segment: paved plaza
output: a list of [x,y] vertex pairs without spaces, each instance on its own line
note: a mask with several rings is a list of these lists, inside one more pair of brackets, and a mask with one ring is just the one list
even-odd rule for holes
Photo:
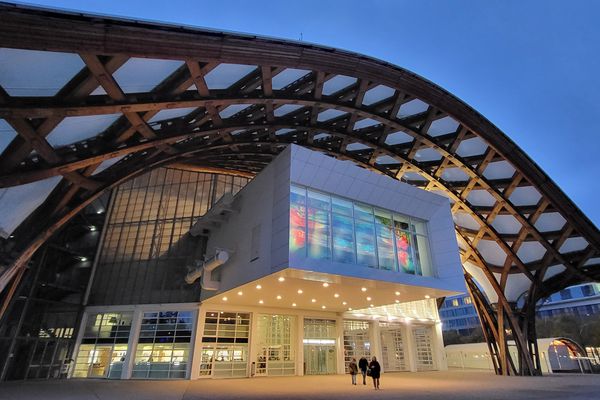
[[382,375],[381,390],[375,391],[369,381],[367,385],[352,386],[347,375],[239,379],[180,381],[123,381],[89,380],[10,382],[0,383],[0,399],[21,400],[25,399],[58,400],[80,399],[85,400],[155,400],[182,400],[209,399],[214,400],[245,399],[324,399],[328,400],[367,399],[441,399],[445,400],[542,399],[546,400],[561,399],[600,399],[600,375],[574,375],[560,374],[541,377],[500,377],[488,372],[447,371],[443,372],[411,373],[390,373]]

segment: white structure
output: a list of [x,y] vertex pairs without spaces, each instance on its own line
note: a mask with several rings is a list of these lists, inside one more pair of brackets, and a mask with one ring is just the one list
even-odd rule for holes
[[[447,199],[325,155],[291,145],[234,197],[227,196],[195,224],[190,233],[208,237],[205,260],[200,260],[185,280],[202,286],[200,304],[125,306],[87,310],[88,319],[80,333],[80,343],[87,332],[100,331],[104,320],[115,330],[115,321],[125,320],[124,326],[130,326],[127,345],[122,341],[122,357],[111,356],[111,376],[124,378],[235,377],[344,373],[350,358],[377,356],[384,371],[415,371],[447,368],[435,298],[461,293],[465,288],[451,213]],[[75,367],[75,376],[92,376],[95,351],[83,352]],[[158,333],[174,332],[168,337]]]

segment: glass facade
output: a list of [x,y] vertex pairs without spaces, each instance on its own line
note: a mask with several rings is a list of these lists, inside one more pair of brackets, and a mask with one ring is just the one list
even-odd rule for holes
[[145,379],[186,378],[190,354],[191,339],[194,326],[194,313],[190,311],[162,311],[160,312],[145,312],[143,316],[138,343],[136,351],[132,377]]
[[296,317],[283,315],[258,315],[258,335],[257,339],[258,343],[258,347],[256,365],[256,375],[262,375],[274,376],[283,375],[295,375],[295,345]]
[[418,275],[433,276],[433,269],[429,249],[426,222],[374,207],[298,186],[292,185],[290,191],[290,231],[289,246],[290,254],[315,259],[362,265],[369,267]]
[[128,343],[131,327],[133,312],[125,313],[97,313],[89,314],[76,360],[73,377],[103,378],[120,379],[126,354],[128,350]]
[[250,329],[250,313],[223,312],[212,311],[205,314],[205,322],[202,340],[202,347],[200,359],[200,376],[227,377],[246,377],[248,364],[248,345]]

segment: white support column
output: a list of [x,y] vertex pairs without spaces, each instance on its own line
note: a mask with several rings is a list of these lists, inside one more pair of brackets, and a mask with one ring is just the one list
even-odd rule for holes
[[252,363],[255,362],[255,374],[258,368],[258,346],[259,342],[258,338],[259,334],[258,329],[258,322],[259,316],[257,312],[251,312],[250,315],[250,322],[249,347],[249,356],[247,371],[247,376],[250,377],[252,370]]
[[133,315],[130,332],[125,359],[123,363],[122,371],[121,375],[121,379],[130,379],[131,377],[135,356],[136,349],[140,334],[141,323],[143,316],[143,311],[135,307]]
[[438,370],[443,371],[448,369],[446,356],[444,346],[443,340],[442,325],[441,323],[435,323],[432,327],[433,341],[433,347],[432,351],[434,359],[434,364]]
[[417,372],[417,362],[416,343],[414,337],[412,324],[409,322],[405,322],[407,323],[403,324],[404,330],[403,334],[404,338],[405,348],[405,355],[407,358],[407,364],[409,371],[413,372]]
[[345,374],[345,368],[344,345],[344,334],[343,317],[340,315],[336,317],[336,343],[337,365],[337,374]]
[[199,377],[201,357],[202,347],[202,338],[204,330],[205,320],[206,307],[202,304],[199,305],[196,324],[196,329],[194,342],[193,349],[193,354],[190,361],[191,365],[190,374],[190,379],[198,379]]
[[383,355],[382,348],[381,338],[380,331],[379,322],[375,320],[376,321],[370,321],[370,327],[369,332],[370,330],[371,352],[371,356],[375,356],[380,363],[382,371],[383,373],[382,353]]
[[296,350],[297,354],[296,361],[296,375],[300,376],[304,376],[304,342],[303,344],[304,336],[304,315],[300,313],[297,317],[297,346]]

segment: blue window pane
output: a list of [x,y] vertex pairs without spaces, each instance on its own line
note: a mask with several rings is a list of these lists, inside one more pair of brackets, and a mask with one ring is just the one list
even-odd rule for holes
[[305,193],[305,189],[297,188],[292,186],[290,193],[290,225],[289,250],[291,254],[305,255],[306,237],[306,209],[305,205],[306,201]]
[[329,212],[325,210],[308,207],[308,257],[318,259],[330,259],[330,237]]
[[333,246],[333,260],[338,262],[351,263],[355,263],[354,246],[353,227],[352,218],[345,216],[334,214],[332,216]]
[[372,221],[373,219],[373,211],[372,207],[369,207],[364,205],[354,204],[354,215],[356,219],[359,219],[367,221]]
[[352,202],[334,197],[332,197],[332,212],[334,213],[352,217],[353,213],[352,212]]
[[373,222],[355,220],[357,255],[357,264],[366,265],[374,268],[377,264],[375,249],[375,231]]

